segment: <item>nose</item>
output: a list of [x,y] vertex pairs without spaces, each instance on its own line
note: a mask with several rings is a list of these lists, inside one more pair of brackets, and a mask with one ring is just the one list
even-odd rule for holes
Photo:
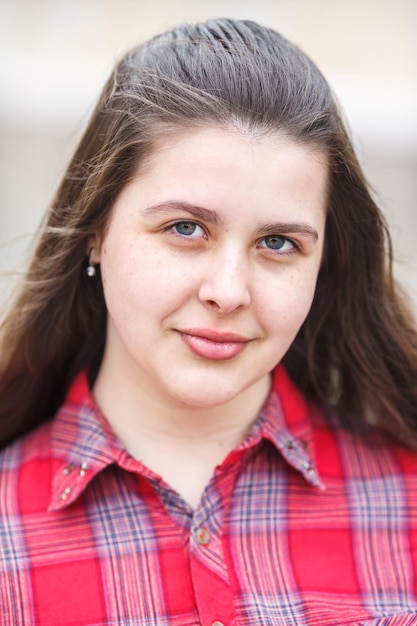
[[244,254],[236,250],[228,250],[211,258],[206,268],[205,275],[201,282],[198,295],[201,302],[207,307],[220,313],[225,314],[230,313],[240,308],[246,307],[251,303],[251,298],[249,284],[249,271],[248,262]]

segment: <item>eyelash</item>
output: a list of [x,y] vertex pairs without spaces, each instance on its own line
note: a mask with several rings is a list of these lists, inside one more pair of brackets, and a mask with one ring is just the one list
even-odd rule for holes
[[267,246],[259,246],[262,248],[270,250],[278,253],[282,256],[287,256],[295,253],[300,251],[299,245],[291,239],[282,235],[269,235],[264,237],[259,241],[264,242],[269,239],[283,240],[283,247],[288,243],[293,247],[289,250],[282,251],[282,248],[271,248]]
[[174,231],[175,234],[181,237],[186,238],[192,238],[191,235],[193,235],[194,231],[188,235],[178,232],[177,228],[182,225],[190,225],[196,228],[200,228],[205,234],[205,232],[204,228],[201,225],[196,222],[189,220],[182,220],[174,223],[169,226],[166,230],[169,231]]
[[[205,234],[206,232],[203,226],[191,220],[181,220],[167,226],[164,230],[164,232],[170,232],[183,239],[195,239],[192,236],[197,228],[200,228]],[[284,241],[284,246],[288,243],[292,244],[292,249],[282,252],[281,253],[281,248],[276,249],[265,246],[259,246],[262,248],[275,252],[281,256],[289,256],[301,251],[300,245],[292,239],[281,235],[278,234],[274,235],[268,235],[260,239],[260,242],[264,242],[268,239],[276,239]],[[178,232],[177,228],[182,225],[190,225],[195,227],[194,231],[188,235]],[[198,235],[197,238],[201,236],[202,235]]]

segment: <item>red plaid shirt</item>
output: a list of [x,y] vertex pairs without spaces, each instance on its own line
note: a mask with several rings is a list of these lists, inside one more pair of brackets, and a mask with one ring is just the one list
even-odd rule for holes
[[417,624],[416,572],[417,568],[417,456],[381,438],[378,445],[370,448],[359,438],[343,430],[336,420],[308,407],[279,366],[270,399],[244,442],[219,465],[195,512],[166,483],[123,450],[91,397],[84,375],[78,378],[58,416],[4,451],[0,457],[0,624],[7,626],[134,625],[149,626],[251,626],[350,625],[385,626]]

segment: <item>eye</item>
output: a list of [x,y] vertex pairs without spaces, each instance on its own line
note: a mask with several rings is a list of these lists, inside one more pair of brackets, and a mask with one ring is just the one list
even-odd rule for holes
[[277,235],[271,235],[265,237],[261,240],[259,245],[263,248],[267,248],[273,251],[278,251],[282,253],[289,253],[294,251],[297,249],[297,245],[291,240],[283,236]]
[[196,237],[200,237],[204,235],[204,231],[202,227],[196,223],[191,221],[181,221],[177,222],[170,227],[176,233],[182,236],[192,238]]

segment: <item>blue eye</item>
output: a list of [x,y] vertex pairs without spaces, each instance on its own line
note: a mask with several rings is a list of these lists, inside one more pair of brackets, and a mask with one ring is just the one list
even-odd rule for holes
[[188,236],[193,235],[197,227],[196,223],[183,221],[184,222],[179,222],[177,223],[173,226],[178,233],[182,235]]
[[180,221],[172,225],[171,228],[178,234],[185,237],[190,237],[194,236],[199,237],[204,235],[204,231],[202,227],[198,224],[194,222],[190,221]]
[[292,251],[296,247],[294,243],[290,240],[283,236],[275,235],[267,236],[261,241],[261,247],[265,247],[273,251],[288,252]]
[[269,237],[265,237],[265,242],[266,246],[272,249],[277,250],[281,249],[285,244],[287,240],[283,237],[275,236],[267,236]]

